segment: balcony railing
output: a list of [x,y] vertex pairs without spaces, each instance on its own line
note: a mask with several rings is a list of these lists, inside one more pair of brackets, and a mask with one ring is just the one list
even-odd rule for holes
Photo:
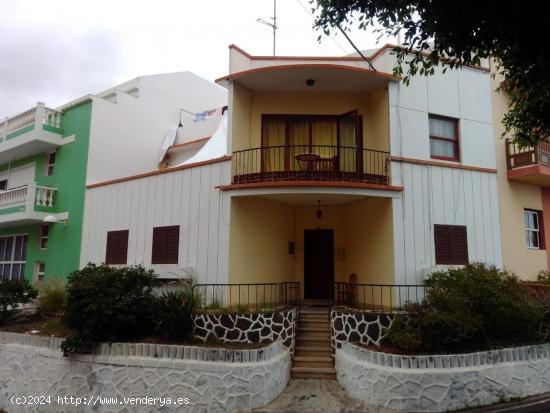
[[273,146],[242,150],[233,153],[233,183],[237,184],[276,181],[340,181],[388,185],[390,183],[389,176],[389,168],[390,156],[388,152],[369,149],[329,145],[290,145],[286,146]]
[[256,312],[273,311],[274,309],[286,306],[300,306],[300,283],[296,282],[282,282],[280,283],[222,284],[195,284],[192,289],[193,300],[196,304],[194,310],[196,312]]
[[25,206],[27,210],[32,210],[35,206],[46,207],[54,207],[54,197],[56,192],[56,188],[38,186],[34,184],[30,184],[30,185],[8,190],[6,191],[0,192],[0,209],[12,208],[14,207]]
[[535,147],[530,146],[521,148],[511,140],[509,138],[506,142],[506,151],[507,165],[508,169],[512,169],[532,165],[541,165],[550,167],[550,142],[545,141],[541,142]]
[[331,297],[333,305],[340,305],[345,306],[362,311],[382,312],[401,311],[420,311],[425,294],[428,286],[424,285],[405,285],[383,284],[355,284],[340,282],[336,282],[331,287]]
[[6,136],[12,133],[31,125],[40,126],[46,125],[55,128],[61,128],[62,113],[46,107],[43,103],[39,102],[36,106],[26,111],[11,117],[7,117],[2,121],[0,121],[0,143],[4,140]]

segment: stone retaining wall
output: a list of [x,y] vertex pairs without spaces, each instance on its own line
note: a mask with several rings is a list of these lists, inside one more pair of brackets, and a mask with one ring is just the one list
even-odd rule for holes
[[223,313],[215,314],[210,314],[206,313],[194,315],[194,338],[199,341],[206,342],[241,343],[270,343],[280,340],[293,354],[295,339],[295,332],[297,316],[297,307],[277,311],[242,314]]
[[351,342],[360,343],[370,345],[380,345],[393,321],[394,316],[389,313],[372,312],[356,311],[351,309],[340,307],[335,307],[330,311],[331,327],[331,342],[333,355],[344,343]]
[[[290,353],[279,341],[261,349],[234,350],[185,346],[127,343],[102,344],[94,355],[79,355],[63,358],[59,345],[63,339],[4,332],[0,332],[0,408],[10,412],[57,412],[61,411],[96,412],[231,412],[246,411],[266,405],[280,394],[288,383],[291,359]],[[189,405],[132,405],[124,404],[123,397],[138,397],[189,398]],[[52,396],[53,403],[44,405],[15,405],[11,403],[12,396],[42,396]],[[61,406],[57,404],[57,396],[73,396],[95,401],[89,406]],[[115,406],[99,402],[97,397],[118,397],[119,404]]]
[[483,352],[455,355],[413,356],[400,356],[371,351],[349,343],[336,351],[336,368],[338,380],[351,395],[374,405],[393,409],[404,412],[442,412],[492,404],[513,398],[532,396],[550,391],[550,344],[530,346]]

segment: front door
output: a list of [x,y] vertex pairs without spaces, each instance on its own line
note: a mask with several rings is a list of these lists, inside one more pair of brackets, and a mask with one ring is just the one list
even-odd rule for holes
[[304,230],[304,297],[307,299],[328,299],[330,287],[334,280],[334,230],[317,229],[319,230]]

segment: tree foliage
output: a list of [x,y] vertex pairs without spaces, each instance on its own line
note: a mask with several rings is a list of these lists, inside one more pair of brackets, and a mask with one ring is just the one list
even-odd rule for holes
[[327,35],[338,25],[345,31],[355,24],[361,29],[381,25],[380,35],[397,36],[400,32],[404,37],[404,47],[393,49],[398,59],[394,74],[403,76],[406,83],[414,74],[430,75],[438,65],[451,69],[466,65],[479,65],[483,59],[492,58],[505,80],[500,90],[509,94],[509,109],[503,120],[506,133],[511,133],[517,143],[522,146],[535,144],[539,141],[550,137],[550,62],[548,41],[550,37],[547,28],[549,20],[548,15],[534,2],[499,2],[492,0],[483,2],[470,0],[456,1],[412,0],[310,0],[316,16],[315,26]]

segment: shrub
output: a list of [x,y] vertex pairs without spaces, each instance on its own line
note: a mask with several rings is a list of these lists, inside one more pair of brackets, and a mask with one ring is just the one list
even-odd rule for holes
[[89,264],[82,269],[74,272],[69,276],[67,290],[68,294],[65,315],[65,321],[69,327],[75,328],[78,332],[78,339],[73,337],[66,346],[70,349],[69,343],[84,343],[133,339],[146,335],[152,332],[154,328],[154,316],[156,301],[154,289],[159,283],[158,279],[152,270],[147,270],[141,266],[113,267],[102,265]]
[[27,303],[37,297],[38,291],[25,279],[14,279],[12,280],[0,280],[0,323],[3,323],[12,312],[18,309],[19,304]]
[[537,278],[537,282],[543,284],[550,284],[550,271],[545,270],[541,270],[538,274]]
[[67,304],[67,295],[66,282],[58,277],[51,277],[39,283],[37,287],[39,292],[38,299],[38,307],[41,312],[47,314],[56,314],[63,313]]
[[[394,345],[412,351],[420,350],[416,346],[419,342],[421,351],[439,352],[444,351],[463,351],[467,349],[489,348],[500,345],[531,341],[539,338],[537,333],[542,313],[538,304],[528,296],[526,289],[522,288],[518,279],[514,275],[483,264],[470,264],[465,267],[432,274],[426,282],[428,287],[424,301],[425,310],[414,323],[397,322],[392,325],[387,339]],[[408,349],[403,337],[408,335],[412,343]]]
[[157,298],[156,312],[155,316],[157,324],[157,330],[160,335],[171,340],[190,340],[192,337],[192,314],[190,304],[186,291],[181,290],[175,291],[165,292]]

